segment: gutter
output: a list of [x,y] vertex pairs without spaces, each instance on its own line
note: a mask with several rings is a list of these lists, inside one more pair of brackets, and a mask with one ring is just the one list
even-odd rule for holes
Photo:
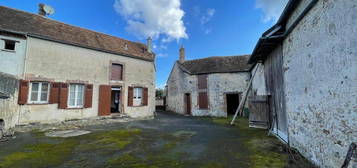
[[[277,39],[280,41],[278,42],[285,40],[288,36],[313,7],[317,4],[318,0],[312,0],[300,14],[293,23],[283,34],[279,35],[274,35],[279,29],[284,28],[285,28],[286,24],[286,21],[290,16],[293,11],[291,10],[295,10],[301,1],[298,1],[290,0],[287,5],[282,15],[274,26],[264,33],[263,33],[262,37],[258,40],[257,44],[254,49],[252,54],[248,61],[248,63],[252,64],[256,64],[259,60],[254,60],[252,59],[257,59],[256,56],[255,56],[258,50],[263,44],[263,42],[265,42],[273,39]],[[269,55],[267,54],[266,54],[264,55]]]

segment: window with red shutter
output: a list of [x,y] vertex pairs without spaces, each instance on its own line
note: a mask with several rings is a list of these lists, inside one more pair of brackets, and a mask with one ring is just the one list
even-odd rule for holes
[[60,93],[58,108],[61,109],[65,109],[69,106],[67,106],[68,100],[68,84],[66,83],[61,83],[60,86],[60,90],[59,95]]
[[128,87],[128,106],[133,106],[134,91],[134,88],[132,87]]
[[19,89],[19,91],[18,104],[22,105],[26,104],[28,99],[29,85],[29,81],[25,80],[20,80]]
[[199,105],[199,109],[208,109],[208,97],[207,92],[201,92],[200,94],[199,92],[198,99]]
[[93,90],[93,86],[92,84],[88,84],[87,86],[86,84],[85,91],[85,97],[84,108],[91,108],[92,106],[92,102]]
[[203,75],[199,75],[197,76],[198,80],[198,87],[199,91],[201,89],[207,89],[207,80],[208,76],[205,74]]
[[123,66],[120,64],[112,64],[111,67],[111,80],[114,80],[119,81],[123,80]]
[[59,102],[59,95],[60,87],[60,83],[56,82],[52,83],[51,83],[50,87],[50,91],[49,104],[55,104]]
[[143,103],[142,101],[143,106],[147,106],[148,104],[148,88],[143,88],[143,101],[142,99]]

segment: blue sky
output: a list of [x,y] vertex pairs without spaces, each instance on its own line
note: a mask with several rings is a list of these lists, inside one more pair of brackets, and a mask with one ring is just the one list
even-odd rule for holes
[[287,1],[288,0],[186,0],[81,0],[33,0],[29,1],[1,0],[0,5],[6,6],[34,13],[37,13],[39,3],[44,3],[53,7],[56,11],[54,15],[48,17],[62,22],[113,35],[134,41],[138,41],[146,43],[146,36],[154,36],[154,50],[157,55],[156,64],[157,71],[156,78],[156,84],[158,88],[164,86],[173,65],[178,58],[178,51],[180,46],[184,45],[186,52],[186,59],[194,59],[212,56],[222,56],[248,54],[251,53],[258,39],[264,31],[272,26],[279,16]]

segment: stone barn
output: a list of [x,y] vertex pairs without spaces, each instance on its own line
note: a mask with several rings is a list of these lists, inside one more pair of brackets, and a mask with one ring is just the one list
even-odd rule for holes
[[145,117],[152,116],[155,110],[155,67],[154,63],[155,55],[151,49],[151,38],[146,45],[138,42],[134,42],[120,38],[55,21],[44,16],[30,13],[6,7],[0,6],[0,94],[7,99],[0,99],[0,122],[7,129],[17,124],[40,123],[46,123],[100,116],[123,114],[133,117]]
[[[252,89],[254,96],[266,96],[270,107],[271,131],[286,143],[300,151],[304,156],[319,166],[328,168],[339,167],[343,164],[351,144],[357,140],[357,84],[357,1],[351,0],[306,0],[298,1],[290,0],[276,25],[264,33],[258,42],[249,60],[258,70],[254,79]],[[357,165],[355,161],[349,165],[354,168]]]
[[183,47],[180,50],[180,56],[179,61],[176,61],[174,65],[167,81],[166,92],[166,109],[180,114],[196,116],[217,116],[224,117],[234,114],[239,104],[243,92],[247,85],[250,75],[249,73],[250,67],[247,63],[249,56],[245,55],[241,56],[231,56],[211,57],[193,60],[185,60],[185,51]]

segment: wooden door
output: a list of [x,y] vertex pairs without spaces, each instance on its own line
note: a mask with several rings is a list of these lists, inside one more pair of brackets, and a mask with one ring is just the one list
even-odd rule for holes
[[185,111],[185,112],[187,115],[191,115],[191,95],[188,93],[186,93],[184,97]]
[[268,100],[267,96],[259,96],[255,95],[248,98],[249,102],[249,104],[248,102],[250,114],[249,115],[249,127],[258,128],[267,129],[269,125],[269,111]]
[[283,57],[282,48],[280,44],[276,49],[272,52],[264,63],[266,80],[267,90],[270,96],[269,99],[270,113],[271,115],[273,132],[279,136],[284,141],[288,142],[288,134],[287,119],[285,107],[284,87],[283,74]]
[[105,116],[110,115],[111,101],[111,86],[109,85],[100,85],[99,90],[99,98],[98,111],[98,115],[101,116]]

